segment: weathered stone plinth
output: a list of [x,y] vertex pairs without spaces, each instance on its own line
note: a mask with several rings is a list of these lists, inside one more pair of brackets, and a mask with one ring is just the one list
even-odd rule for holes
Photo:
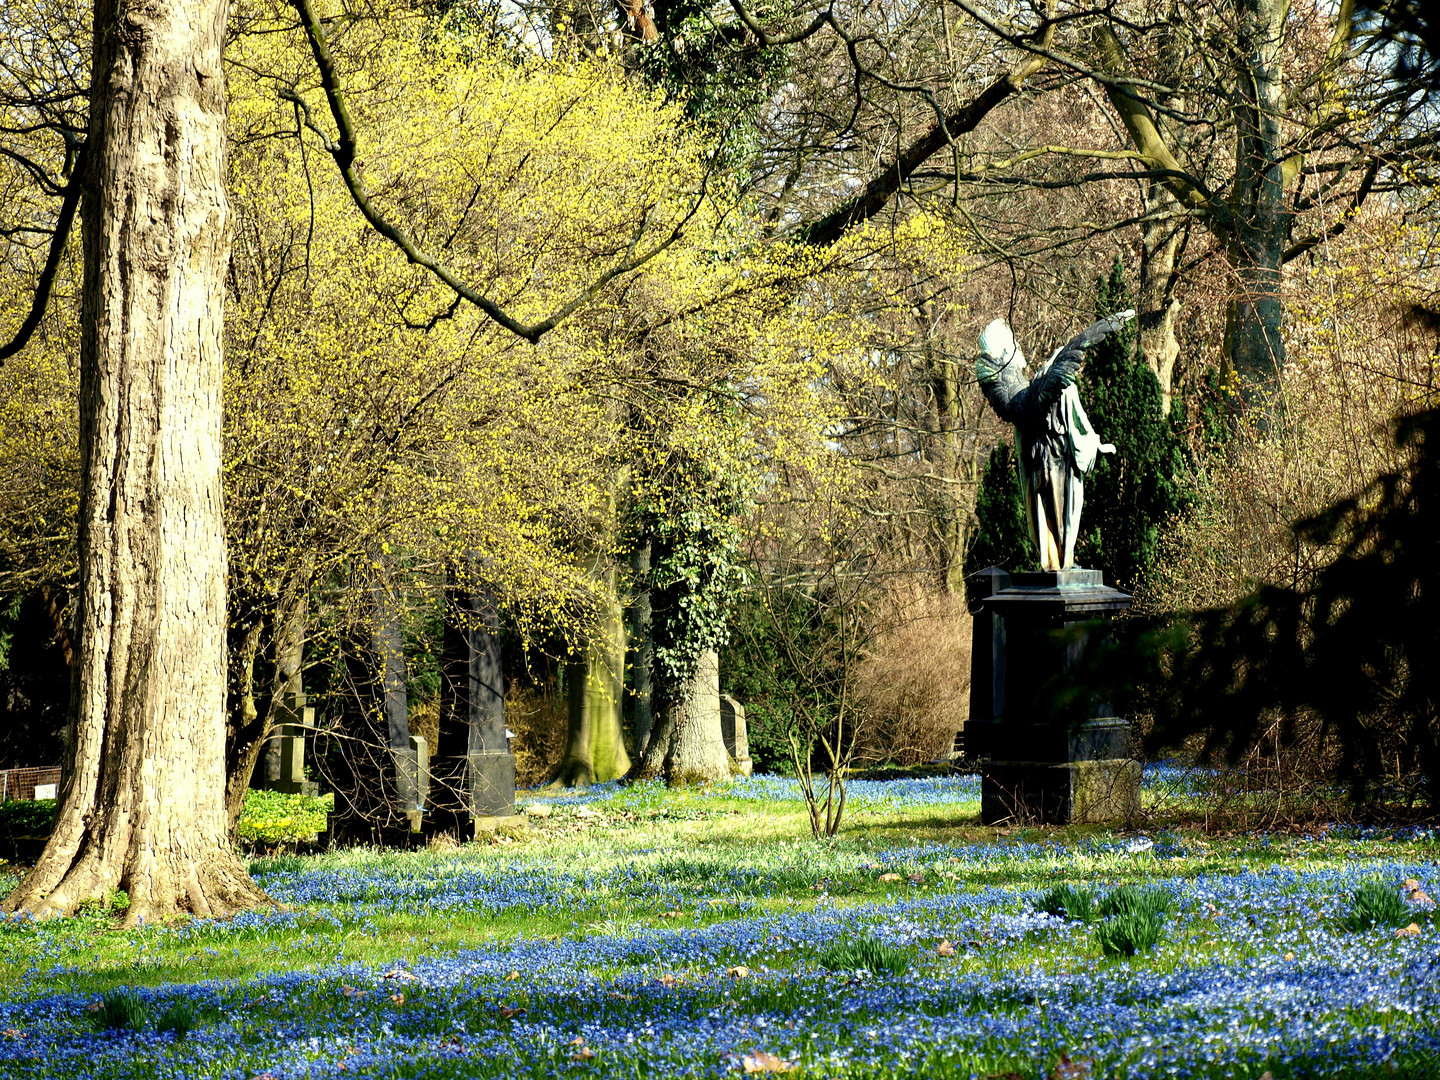
[[982,759],[982,820],[985,824],[1111,822],[1131,819],[1139,810],[1140,765],[1131,758],[1130,724],[1082,683],[1082,663],[1088,651],[1100,643],[1108,628],[1103,619],[1129,608],[1131,596],[1105,585],[1100,571],[1074,570],[1011,575],[992,567],[973,579],[974,631],[970,719],[964,733],[966,756]]
[[477,819],[485,817],[510,817],[515,815],[515,757],[507,751],[470,753],[468,763],[472,816]]

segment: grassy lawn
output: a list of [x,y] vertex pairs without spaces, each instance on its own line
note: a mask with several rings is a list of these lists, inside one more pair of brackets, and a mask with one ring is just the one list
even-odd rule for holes
[[[1412,830],[1220,839],[1169,831],[1001,830],[980,827],[974,778],[856,784],[841,837],[816,844],[791,783],[760,778],[702,792],[605,785],[580,795],[521,798],[551,806],[525,839],[405,853],[359,850],[257,859],[251,868],[280,907],[224,922],[193,921],[122,932],[108,910],[61,923],[0,922],[0,1077],[339,1077],[785,1075],[800,1077],[1255,1077],[1440,1076],[1440,959],[1427,905],[1404,898],[1402,880],[1440,890],[1440,838]],[[1159,940],[1126,956],[1125,897],[1148,897]],[[1162,772],[1150,781],[1150,799],[1170,806],[1184,791]],[[1059,915],[1054,888],[1075,885],[1085,909]],[[1365,888],[1381,903],[1376,925],[1353,898]]]

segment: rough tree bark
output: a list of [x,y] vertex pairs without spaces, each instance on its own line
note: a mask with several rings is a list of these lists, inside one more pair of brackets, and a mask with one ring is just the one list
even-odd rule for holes
[[632,572],[635,590],[629,609],[630,618],[629,631],[631,655],[633,722],[633,745],[637,758],[643,758],[653,725],[652,687],[654,663],[654,645],[650,583],[652,544],[647,539],[632,552]]
[[220,0],[200,0],[162,5],[100,0],[95,5],[89,131],[82,211],[84,268],[80,402],[81,434],[80,573],[69,741],[57,826],[39,862],[4,903],[5,910],[57,916],[119,887],[130,895],[129,924],[178,912],[221,917],[265,900],[229,844],[225,807],[225,551],[221,512],[221,401],[223,278],[229,246],[224,164],[226,107],[221,55],[228,5]]
[[659,697],[656,721],[644,757],[632,775],[634,779],[664,778],[670,786],[723,780],[732,776],[732,763],[725,747],[720,714],[719,689],[719,660],[717,651],[707,650],[701,654],[693,675],[680,686],[665,686]]

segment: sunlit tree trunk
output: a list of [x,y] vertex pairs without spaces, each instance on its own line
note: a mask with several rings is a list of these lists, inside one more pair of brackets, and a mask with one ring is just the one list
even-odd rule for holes
[[628,772],[631,762],[624,744],[622,715],[626,637],[623,609],[618,594],[615,568],[600,572],[604,608],[598,615],[594,630],[585,643],[581,659],[567,668],[569,708],[566,749],[555,782],[559,786],[573,786],[618,779]]
[[1285,163],[1280,119],[1285,107],[1281,52],[1290,0],[1243,0],[1238,4],[1239,30],[1237,37],[1236,170],[1232,200],[1233,232],[1228,245],[1238,287],[1227,318],[1227,366],[1241,377],[1250,396],[1267,397],[1285,364],[1285,347],[1281,336],[1283,252],[1290,229],[1290,212],[1285,203]]
[[225,808],[226,568],[221,509],[221,400],[223,280],[228,251],[228,205],[224,188],[226,104],[221,54],[228,4],[212,0],[157,5],[101,0],[95,5],[88,149],[85,167],[80,432],[79,588],[69,743],[56,828],[37,865],[5,901],[5,910],[61,915],[118,887],[130,893],[129,923],[183,911],[204,915],[227,915],[265,899],[228,843]]
[[643,757],[653,728],[653,695],[654,645],[650,583],[652,544],[648,539],[632,553],[632,572],[635,590],[630,606],[631,689],[633,708],[633,744],[636,757]]
[[671,785],[711,782],[726,779],[731,775],[731,760],[725,747],[720,714],[718,653],[712,649],[702,653],[690,678],[677,686],[665,686],[659,696],[656,723],[643,759],[635,772],[636,778],[663,778]]

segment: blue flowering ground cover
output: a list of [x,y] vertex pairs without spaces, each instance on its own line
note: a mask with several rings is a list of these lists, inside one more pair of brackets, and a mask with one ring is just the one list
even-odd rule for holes
[[[60,923],[0,922],[0,1078],[216,1077],[236,1080],[350,1077],[632,1077],[781,1075],[798,1077],[1194,1077],[1440,1077],[1440,928],[1426,894],[1440,888],[1440,842],[1431,832],[1370,830],[1223,839],[1157,829],[1120,833],[1091,829],[1001,832],[979,827],[973,779],[947,778],[856,785],[856,823],[832,843],[807,839],[797,793],[788,781],[762,778],[699,792],[602,785],[580,794],[528,793],[535,825],[529,840],[408,852],[355,851],[259,860],[251,868],[278,906],[223,922],[195,920],[122,931],[108,909]],[[1127,884],[1162,891],[1168,910],[1158,944],[1131,956],[1106,954],[1094,923],[1045,913],[1047,889],[1066,882],[1104,896]],[[1400,919],[1357,927],[1347,918],[1362,887],[1390,895]]]

